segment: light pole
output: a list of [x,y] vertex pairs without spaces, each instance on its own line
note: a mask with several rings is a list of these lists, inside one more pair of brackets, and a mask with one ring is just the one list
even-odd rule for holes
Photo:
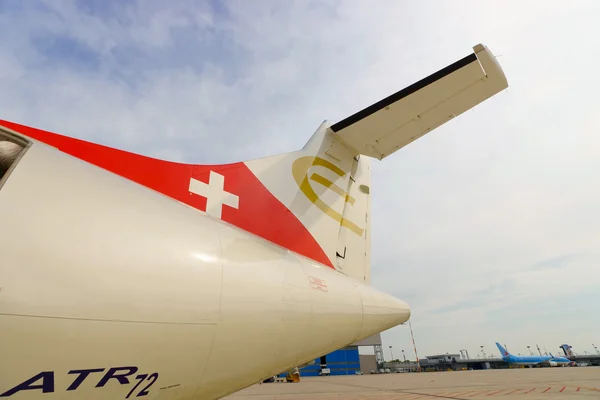
[[594,348],[598,356],[599,354],[600,356],[600,351],[598,349],[595,345],[596,344],[592,344],[592,345]]
[[485,359],[486,357],[484,350],[484,346],[482,345],[479,347],[481,348],[482,358]]
[[404,362],[406,362],[406,359],[405,352],[403,349],[402,351]]
[[393,363],[394,358],[393,355],[392,346],[389,346],[391,355],[391,360]]
[[530,355],[533,355],[530,349],[530,348],[529,344],[527,347]]

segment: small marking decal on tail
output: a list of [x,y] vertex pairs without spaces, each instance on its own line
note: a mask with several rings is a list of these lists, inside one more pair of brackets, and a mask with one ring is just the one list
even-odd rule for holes
[[312,288],[326,292],[328,291],[328,289],[327,282],[321,279],[310,276],[309,279]]

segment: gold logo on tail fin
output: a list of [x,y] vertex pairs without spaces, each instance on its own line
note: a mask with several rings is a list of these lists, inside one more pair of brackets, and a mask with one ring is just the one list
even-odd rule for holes
[[345,197],[345,202],[354,205],[355,199],[347,194],[347,192],[325,177],[316,173],[308,174],[309,170],[312,166],[321,166],[330,170],[342,178],[346,173],[334,164],[322,158],[310,156],[307,156],[296,159],[292,166],[292,173],[297,184],[300,189],[308,199],[327,215],[356,234],[362,236],[364,229],[351,221],[345,218],[338,212],[321,200],[310,184],[311,180],[326,187],[341,197]]

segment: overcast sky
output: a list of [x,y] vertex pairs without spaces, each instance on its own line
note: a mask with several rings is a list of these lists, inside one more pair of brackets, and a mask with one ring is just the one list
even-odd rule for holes
[[[600,345],[600,79],[600,24],[600,2],[594,1],[289,1],[127,1],[37,1],[5,0],[0,3],[0,118],[10,120],[168,160],[196,163],[223,163],[266,156],[299,149],[325,118],[335,122],[469,54],[476,43],[484,43],[496,54],[507,76],[510,88],[398,152],[373,167],[373,285],[408,301],[413,309],[412,323],[420,356],[468,349],[473,357],[481,345],[498,356],[494,341],[505,343],[515,354],[537,344],[557,353],[559,344],[570,343],[576,352],[592,351],[592,343]],[[414,360],[408,327],[398,327],[383,333],[386,359],[390,358],[389,345],[399,358],[402,348]]]

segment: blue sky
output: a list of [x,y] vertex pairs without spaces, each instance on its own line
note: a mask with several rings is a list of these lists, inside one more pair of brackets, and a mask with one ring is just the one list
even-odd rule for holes
[[[484,42],[499,58],[509,80],[510,88],[373,167],[373,285],[406,300],[413,306],[413,325],[420,356],[468,349],[473,355],[481,345],[493,352],[495,340],[507,344],[512,351],[526,353],[526,345],[540,344],[552,351],[565,341],[582,353],[600,340],[600,251],[600,194],[599,75],[595,73],[600,60],[600,29],[597,24],[600,4],[594,1],[470,1],[443,2],[377,1],[377,7],[362,1],[133,1],[8,1],[0,2],[0,107],[2,118],[169,160],[202,163],[223,163],[266,156],[300,148],[324,119],[337,121],[470,53],[473,45]],[[413,354],[407,327],[397,327],[383,334],[387,358],[390,346]]]

